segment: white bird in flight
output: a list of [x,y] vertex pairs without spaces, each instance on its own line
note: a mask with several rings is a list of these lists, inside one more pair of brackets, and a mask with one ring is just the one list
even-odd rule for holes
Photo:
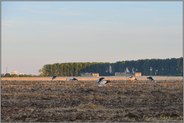
[[106,80],[104,79],[106,78],[102,77],[98,79],[97,82],[98,86],[103,86],[110,82],[110,80]]

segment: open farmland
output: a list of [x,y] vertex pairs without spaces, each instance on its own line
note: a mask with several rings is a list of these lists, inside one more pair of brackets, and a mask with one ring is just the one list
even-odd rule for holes
[[103,87],[97,87],[95,81],[81,81],[83,80],[77,82],[57,80],[52,81],[48,79],[49,80],[31,80],[5,79],[1,81],[1,117],[2,121],[13,121],[11,122],[20,121],[44,122],[48,121],[52,122],[61,121],[100,121],[122,122],[129,121],[178,121],[183,122],[183,79],[173,80],[158,80],[155,82],[145,80],[141,80],[133,82],[126,80],[112,80],[112,82]]

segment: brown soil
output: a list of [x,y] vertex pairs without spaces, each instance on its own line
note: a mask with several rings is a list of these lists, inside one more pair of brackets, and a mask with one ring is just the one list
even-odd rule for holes
[[12,122],[38,122],[75,121],[75,122],[90,121],[100,122],[105,121],[115,122],[142,121],[153,121],[151,122],[160,121],[168,121],[174,122],[183,121],[183,81],[158,81],[154,82],[148,81],[143,80],[134,82],[130,81],[113,81],[105,86],[103,87],[98,87],[95,81],[81,81],[77,82],[63,81],[14,81],[16,80],[7,81],[3,80],[1,83],[1,120],[5,122],[11,121]]

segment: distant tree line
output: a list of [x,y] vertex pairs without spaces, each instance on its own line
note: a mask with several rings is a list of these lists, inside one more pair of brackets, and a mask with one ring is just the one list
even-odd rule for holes
[[115,63],[94,62],[79,62],[67,63],[63,63],[47,64],[42,67],[39,71],[40,72],[40,76],[50,76],[54,75],[61,76],[78,76],[82,73],[91,72],[98,73],[102,76],[107,76],[114,75],[116,71],[117,72],[123,72],[127,69],[131,72],[135,72],[137,71],[142,72],[142,75],[158,75],[177,76],[182,76],[183,74],[183,57],[179,58],[163,59],[151,59],[124,61],[119,61]]
[[19,74],[13,74],[8,73],[4,74],[1,74],[1,77],[38,77],[38,75],[27,74],[23,74],[17,75]]

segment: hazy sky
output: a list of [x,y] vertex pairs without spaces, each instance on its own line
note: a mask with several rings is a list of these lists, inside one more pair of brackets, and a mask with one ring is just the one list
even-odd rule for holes
[[89,2],[63,2],[65,1],[57,2],[9,2],[2,1],[2,13],[1,17],[2,27],[2,33],[1,31],[2,38],[1,42],[2,46],[2,72],[4,73],[7,67],[9,72],[15,70],[22,73],[38,74],[38,70],[44,65],[47,64],[67,62],[87,62],[85,61],[94,62],[112,62],[126,60],[133,60],[149,58],[163,58],[182,57],[182,2],[116,2],[97,2],[93,1]]

